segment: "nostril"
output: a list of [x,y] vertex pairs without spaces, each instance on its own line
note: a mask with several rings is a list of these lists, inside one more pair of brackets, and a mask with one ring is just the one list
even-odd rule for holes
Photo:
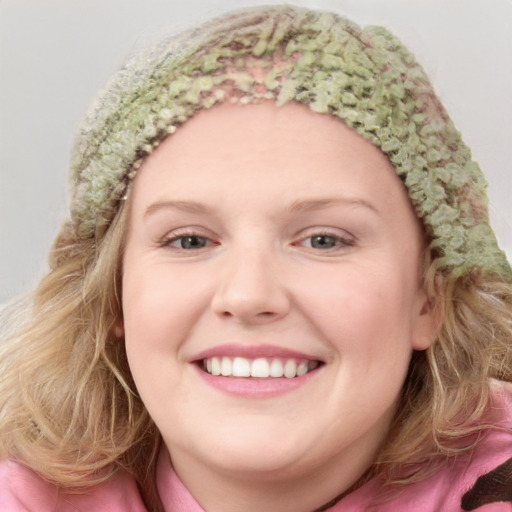
[[267,293],[263,290],[238,290],[233,286],[230,288],[223,288],[219,290],[213,298],[211,305],[213,312],[221,318],[228,320],[236,319],[243,323],[273,321],[286,315],[290,307],[290,302],[287,296],[283,293]]

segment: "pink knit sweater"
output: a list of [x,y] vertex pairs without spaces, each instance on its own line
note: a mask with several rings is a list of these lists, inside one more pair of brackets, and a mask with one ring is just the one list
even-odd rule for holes
[[[479,444],[470,457],[461,458],[446,466],[429,479],[409,486],[392,500],[384,503],[374,503],[378,483],[371,481],[346,497],[330,508],[328,512],[459,512],[470,510],[481,512],[512,512],[512,386],[497,383],[494,396],[493,405],[499,418],[497,423],[505,429],[491,431]],[[64,494],[29,470],[11,461],[2,461],[0,465],[0,512],[147,512],[134,481],[127,475],[121,474],[91,493],[77,496]],[[157,472],[158,490],[166,512],[205,512],[184,486],[172,468],[167,452],[163,450],[160,456]]]

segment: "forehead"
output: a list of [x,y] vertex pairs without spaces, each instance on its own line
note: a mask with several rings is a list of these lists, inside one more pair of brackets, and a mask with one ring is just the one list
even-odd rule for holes
[[288,190],[328,189],[335,183],[340,187],[356,193],[380,192],[384,199],[390,196],[407,194],[387,158],[379,149],[332,116],[313,112],[306,106],[290,103],[278,107],[270,101],[255,105],[234,105],[225,103],[200,112],[188,121],[169,137],[146,159],[136,178],[135,188],[148,188],[148,193],[162,193],[171,187],[175,194],[189,186],[198,195],[214,191],[223,186],[245,188],[254,191],[264,186],[268,193],[281,188],[283,180],[288,183]]

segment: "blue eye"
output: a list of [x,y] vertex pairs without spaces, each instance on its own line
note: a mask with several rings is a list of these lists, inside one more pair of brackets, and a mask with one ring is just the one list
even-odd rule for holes
[[186,250],[195,250],[203,248],[208,245],[208,239],[204,237],[196,235],[187,235],[185,236],[179,236],[171,239],[166,242],[166,245],[174,248]]
[[332,249],[337,248],[349,247],[354,245],[354,240],[350,238],[346,238],[333,234],[320,233],[304,238],[299,244],[299,245],[313,249],[318,250],[328,250]]
[[327,235],[317,235],[309,237],[310,243],[312,248],[319,249],[329,249],[334,247],[340,244],[340,240],[336,237],[331,236]]

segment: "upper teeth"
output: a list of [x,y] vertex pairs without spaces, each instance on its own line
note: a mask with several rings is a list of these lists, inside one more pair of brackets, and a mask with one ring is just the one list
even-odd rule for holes
[[222,357],[214,357],[203,360],[203,368],[209,373],[216,376],[251,377],[267,378],[270,377],[278,378],[282,377],[291,378],[304,375],[318,366],[318,361],[274,358],[263,358],[250,359],[242,357],[233,357],[224,356]]

